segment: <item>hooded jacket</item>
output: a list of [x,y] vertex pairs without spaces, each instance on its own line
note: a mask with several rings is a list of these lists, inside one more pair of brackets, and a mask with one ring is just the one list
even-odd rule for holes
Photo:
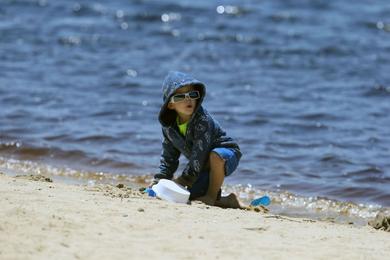
[[[189,161],[182,174],[182,177],[193,183],[205,167],[211,150],[218,147],[224,147],[233,149],[239,160],[241,153],[239,147],[233,139],[227,136],[225,131],[221,128],[217,121],[201,106],[206,93],[206,88],[204,84],[187,74],[181,72],[173,71],[168,74],[163,83],[162,89],[163,91],[163,104],[159,113],[159,122],[161,123],[163,136],[162,147],[162,151],[160,161],[160,172],[153,177],[156,179],[172,179],[174,174],[178,167],[180,154],[183,154]],[[194,86],[194,88],[200,92],[201,96],[198,100],[194,111],[188,123],[186,135],[184,136],[180,134],[176,122],[177,113],[173,110],[168,109],[168,104],[175,91],[180,88],[189,85]]]

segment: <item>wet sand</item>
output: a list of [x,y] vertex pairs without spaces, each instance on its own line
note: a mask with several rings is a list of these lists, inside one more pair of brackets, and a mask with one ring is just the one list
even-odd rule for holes
[[386,259],[390,254],[390,233],[367,226],[362,227],[280,216],[258,212],[218,208],[196,203],[189,205],[171,203],[147,197],[136,190],[101,185],[93,187],[81,186],[52,182],[48,179],[25,176],[11,177],[0,173],[0,259],[139,259],[144,258],[161,259],[296,259]]

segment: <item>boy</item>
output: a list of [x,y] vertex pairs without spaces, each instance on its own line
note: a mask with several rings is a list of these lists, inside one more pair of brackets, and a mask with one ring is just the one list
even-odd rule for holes
[[243,208],[235,194],[231,194],[225,197],[221,197],[221,187],[225,176],[229,176],[236,168],[241,157],[241,153],[238,145],[223,131],[219,125],[202,106],[202,102],[205,96],[205,85],[201,82],[186,74],[173,71],[168,74],[163,83],[163,104],[159,114],[159,120],[162,126],[163,137],[163,146],[160,163],[160,172],[154,176],[153,184],[158,182],[159,179],[172,179],[174,174],[178,167],[180,153],[184,154],[189,160],[181,176],[173,180],[177,183],[188,188],[190,192],[190,200],[199,200],[208,205],[217,206],[225,208]]

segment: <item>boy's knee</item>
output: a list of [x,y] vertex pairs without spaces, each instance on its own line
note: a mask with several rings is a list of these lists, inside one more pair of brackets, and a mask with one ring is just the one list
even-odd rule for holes
[[218,154],[214,152],[210,152],[209,157],[209,161],[212,163],[218,163],[223,164],[224,162],[224,161]]

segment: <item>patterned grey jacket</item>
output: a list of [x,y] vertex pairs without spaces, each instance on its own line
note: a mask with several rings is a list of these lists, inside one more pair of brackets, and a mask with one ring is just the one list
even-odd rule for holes
[[[157,180],[160,179],[172,179],[174,174],[178,167],[180,154],[183,154],[189,161],[182,174],[182,177],[193,183],[204,168],[207,163],[210,151],[217,147],[233,148],[238,158],[242,156],[239,147],[233,139],[227,136],[225,132],[211,116],[201,105],[206,93],[205,85],[189,75],[177,71],[173,71],[168,74],[163,83],[163,104],[159,114],[159,120],[162,126],[163,139],[160,163],[160,172],[153,177]],[[201,93],[201,97],[198,101],[194,112],[188,124],[187,129],[186,136],[180,135],[176,122],[177,115],[175,111],[167,108],[170,99],[177,89],[187,85],[192,85]]]

